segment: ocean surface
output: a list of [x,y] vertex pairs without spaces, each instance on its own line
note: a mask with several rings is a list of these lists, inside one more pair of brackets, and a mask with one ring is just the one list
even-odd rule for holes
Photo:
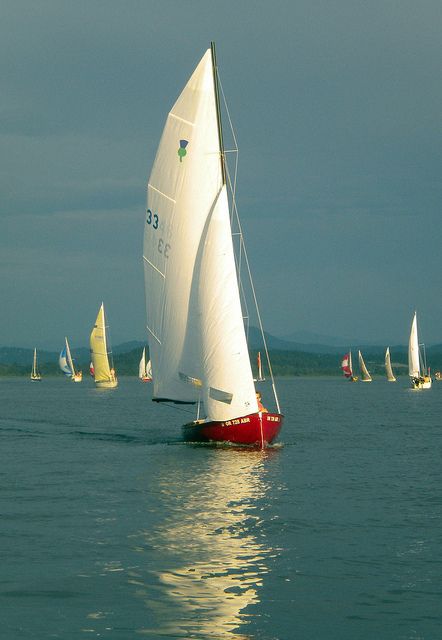
[[[263,452],[182,443],[180,425],[194,417],[190,412],[150,402],[151,385],[123,377],[117,390],[97,390],[90,379],[78,385],[55,377],[36,384],[24,379],[0,379],[0,556],[0,637],[7,639],[154,638],[305,640],[441,639],[442,633],[442,382],[434,382],[431,391],[411,391],[405,378],[392,385],[379,378],[368,384],[352,384],[342,379],[278,379],[277,386],[286,420],[277,445]],[[264,402],[269,402],[269,389],[262,385]]]

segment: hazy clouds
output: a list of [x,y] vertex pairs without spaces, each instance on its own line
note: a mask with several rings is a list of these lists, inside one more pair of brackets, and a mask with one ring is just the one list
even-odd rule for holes
[[167,112],[211,40],[216,40],[220,72],[240,147],[238,202],[267,330],[281,335],[300,329],[372,339],[405,340],[413,311],[417,307],[426,341],[442,341],[440,291],[441,115],[442,89],[440,78],[442,7],[439,1],[370,2],[266,2],[128,1],[41,2],[4,1],[0,26],[0,266],[0,294],[3,310],[0,326],[0,344],[58,343],[66,333],[78,344],[86,344],[101,299],[106,303],[115,341],[143,337],[145,320],[141,254],[146,182]]

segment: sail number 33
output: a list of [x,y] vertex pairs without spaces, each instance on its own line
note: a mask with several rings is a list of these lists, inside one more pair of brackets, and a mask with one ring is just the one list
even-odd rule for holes
[[[157,214],[152,212],[149,208],[146,211],[146,224],[150,225],[156,231],[159,227],[159,218]],[[157,247],[158,252],[163,255],[167,259],[169,256],[170,250],[171,248],[169,243],[165,243],[163,239],[159,238],[158,242]]]

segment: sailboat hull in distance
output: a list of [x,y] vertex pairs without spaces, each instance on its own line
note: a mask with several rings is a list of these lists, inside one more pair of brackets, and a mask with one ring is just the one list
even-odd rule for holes
[[202,420],[189,423],[183,426],[183,431],[184,439],[189,442],[225,442],[243,445],[253,445],[262,447],[266,444],[270,444],[277,436],[282,426],[283,418],[283,414],[259,412],[227,421],[213,421],[207,422]]
[[111,380],[99,381],[95,380],[95,384],[97,388],[114,388],[118,386],[118,380]]
[[412,381],[412,389],[427,389],[431,388],[432,384],[432,382],[431,377],[426,375],[427,376],[422,376],[418,378],[414,378]]

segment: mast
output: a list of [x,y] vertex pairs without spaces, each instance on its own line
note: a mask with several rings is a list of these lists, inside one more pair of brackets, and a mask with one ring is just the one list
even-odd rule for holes
[[211,41],[211,49],[212,65],[215,96],[216,110],[220,152],[220,156],[222,175],[222,180],[224,186],[226,183],[226,164],[224,147],[220,106],[218,71],[216,61],[215,43]]
[[104,352],[107,358],[108,354],[107,339],[106,332],[105,313],[104,308],[104,304],[103,301],[101,306],[102,312],[102,327],[101,327],[103,338]]

